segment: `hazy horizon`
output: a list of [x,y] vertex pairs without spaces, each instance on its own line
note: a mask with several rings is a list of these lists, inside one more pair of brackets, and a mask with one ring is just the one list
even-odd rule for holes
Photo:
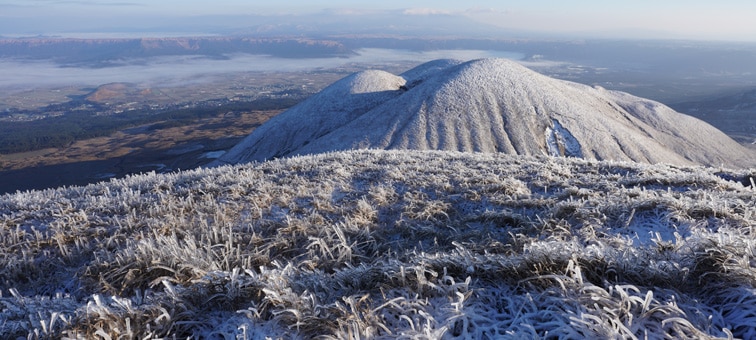
[[649,1],[615,2],[586,1],[565,3],[552,1],[509,1],[505,3],[490,1],[470,1],[462,3],[447,1],[415,1],[410,3],[391,0],[368,4],[334,0],[316,5],[304,1],[248,3],[238,0],[228,0],[210,3],[198,1],[162,1],[158,3],[141,0],[114,2],[99,0],[77,1],[43,0],[8,0],[0,3],[0,36],[59,35],[123,34],[152,35],[157,34],[180,35],[227,34],[231,33],[320,34],[380,33],[392,34],[484,36],[507,34],[522,37],[548,36],[580,38],[657,39],[680,39],[722,41],[756,41],[756,3],[743,1],[716,2],[700,1],[669,1],[662,3]]

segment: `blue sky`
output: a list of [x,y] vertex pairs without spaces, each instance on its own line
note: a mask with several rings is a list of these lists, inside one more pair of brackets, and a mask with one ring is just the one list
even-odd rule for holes
[[698,0],[689,1],[673,0],[598,1],[594,0],[568,1],[526,0],[514,1],[414,1],[384,0],[364,2],[342,0],[314,1],[296,0],[292,1],[190,0],[0,0],[0,21],[6,21],[5,25],[0,24],[0,34],[25,33],[11,31],[15,29],[48,33],[75,30],[82,21],[90,20],[104,31],[113,28],[124,29],[130,22],[136,26],[143,25],[143,21],[162,17],[181,18],[203,15],[274,15],[283,16],[317,14],[337,20],[341,18],[380,13],[391,13],[395,15],[460,15],[479,22],[512,29],[562,33],[584,34],[588,36],[623,36],[686,38],[714,40],[756,40],[756,2],[749,0],[708,1]]

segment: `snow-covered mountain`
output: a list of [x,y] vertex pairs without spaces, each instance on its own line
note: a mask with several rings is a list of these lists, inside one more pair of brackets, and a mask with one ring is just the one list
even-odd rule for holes
[[274,118],[256,130],[212,165],[243,163],[296,155],[363,148],[465,151],[470,152],[499,152],[512,154],[566,156],[590,159],[715,166],[748,167],[756,165],[756,156],[720,131],[698,119],[679,113],[660,103],[623,93],[550,78],[535,72],[515,62],[503,59],[482,59],[466,62],[451,60],[437,60],[421,65],[398,76],[383,71],[369,70],[353,74],[333,84],[316,95]]

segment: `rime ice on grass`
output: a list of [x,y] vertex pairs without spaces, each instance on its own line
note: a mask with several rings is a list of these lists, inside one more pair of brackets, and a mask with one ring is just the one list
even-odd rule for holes
[[294,338],[519,338],[552,337],[561,338],[753,338],[756,319],[756,235],[756,191],[739,183],[753,171],[596,161],[574,158],[432,151],[349,151],[166,174],[146,174],[85,186],[0,195],[0,338]]

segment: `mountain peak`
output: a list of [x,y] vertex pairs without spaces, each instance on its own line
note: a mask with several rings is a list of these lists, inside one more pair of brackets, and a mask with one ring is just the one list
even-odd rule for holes
[[752,152],[709,125],[695,118],[678,113],[660,103],[623,93],[550,78],[535,72],[513,61],[493,58],[468,61],[438,60],[421,65],[398,76],[381,71],[362,71],[338,81],[321,92],[278,116],[255,131],[220,159],[216,164],[249,162],[294,155],[363,148],[388,149],[444,150],[471,152],[502,152],[511,154],[565,156],[591,159],[696,165],[744,167],[754,165]]

